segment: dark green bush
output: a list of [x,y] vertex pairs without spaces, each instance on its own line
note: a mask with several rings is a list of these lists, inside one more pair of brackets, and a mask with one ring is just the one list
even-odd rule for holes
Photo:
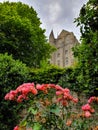
[[76,72],[75,68],[74,68],[68,67],[70,68],[66,68],[64,73],[60,78],[58,82],[58,84],[62,86],[63,88],[67,88],[66,87],[73,91],[75,91],[79,92],[77,79],[76,78]]
[[33,82],[42,84],[43,83],[53,83],[57,84],[59,79],[60,79],[60,77],[64,74],[64,70],[65,69],[61,68],[55,66],[51,66],[45,69],[35,69],[37,70],[32,69],[30,72],[30,76],[31,78],[29,79]]
[[21,106],[13,102],[5,101],[4,98],[5,94],[11,90],[16,88],[16,87],[24,82],[27,82],[28,80],[29,73],[28,69],[25,64],[24,64],[21,62],[17,60],[16,61],[11,57],[13,56],[9,56],[6,54],[0,54],[0,101],[1,99],[0,104],[0,130],[12,130],[14,126],[18,123],[18,117],[17,112]]
[[33,70],[35,69],[30,70],[30,81],[33,82],[42,84],[43,83],[51,83],[58,84],[62,86],[64,88],[66,87],[74,91],[81,92],[81,90],[79,91],[78,85],[79,85],[77,81],[77,80],[76,76],[78,72],[77,69],[73,68],[75,67],[64,68],[60,68],[55,66],[51,66],[45,69],[37,69]]

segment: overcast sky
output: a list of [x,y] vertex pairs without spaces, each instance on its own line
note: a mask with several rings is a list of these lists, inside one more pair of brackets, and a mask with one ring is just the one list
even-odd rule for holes
[[[48,38],[49,36],[49,35],[52,29],[53,29],[55,37],[60,33],[62,29],[64,29],[70,32],[73,32],[74,34],[77,38],[78,40],[80,37],[80,33],[79,28],[76,27],[76,23],[72,23],[74,22],[74,18],[77,18],[79,15],[80,10],[82,6],[86,3],[87,3],[88,0],[8,0],[11,1],[20,1],[30,5],[30,6],[34,6],[33,7],[36,11],[40,20],[42,23],[41,27],[45,29],[46,29],[46,33],[45,33]],[[0,2],[2,2],[5,0],[0,0]]]

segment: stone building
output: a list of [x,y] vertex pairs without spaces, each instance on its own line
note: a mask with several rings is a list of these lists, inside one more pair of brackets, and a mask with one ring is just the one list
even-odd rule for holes
[[73,33],[74,32],[69,32],[65,30],[62,30],[60,34],[59,34],[57,38],[54,37],[54,34],[52,30],[49,37],[49,43],[57,48],[57,49],[52,55],[50,61],[50,63],[61,67],[65,67],[72,66],[74,63],[74,58],[72,48],[73,47],[78,44],[79,44],[78,40],[76,38]]

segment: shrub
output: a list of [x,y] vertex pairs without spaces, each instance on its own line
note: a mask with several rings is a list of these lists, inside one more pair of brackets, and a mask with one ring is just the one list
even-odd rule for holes
[[29,72],[27,67],[26,66],[26,65],[21,62],[17,60],[15,60],[11,57],[13,56],[8,56],[7,52],[6,54],[0,54],[0,100],[1,98],[0,107],[0,129],[3,130],[11,130],[13,127],[18,121],[18,117],[16,112],[18,112],[20,107],[22,107],[16,104],[17,103],[9,102],[5,102],[4,97],[4,96],[8,91],[12,89],[12,90],[16,88],[17,86],[18,85],[22,83],[27,81],[28,79]]
[[75,91],[79,92],[77,79],[76,78],[76,73],[77,73],[75,69],[76,68],[68,67],[70,68],[66,68],[63,74],[60,78],[58,82],[58,84],[62,86],[64,89],[66,86],[73,91]]
[[31,69],[30,72],[30,79],[29,81],[36,83],[41,83],[39,84],[46,83],[52,83],[61,85],[63,88],[67,87],[73,91],[77,91],[78,93],[83,91],[83,89],[82,87],[79,91],[79,85],[78,81],[76,77],[78,72],[76,68],[72,67],[64,68],[60,68],[55,66],[51,66],[49,67],[48,67],[45,69],[46,68],[42,69]]
[[83,104],[77,110],[77,105],[74,104],[78,103],[78,100],[80,102],[76,96],[71,93],[70,89],[66,88],[62,88],[61,86],[53,84],[36,84],[36,85],[33,83],[25,83],[21,85],[20,85],[15,89],[17,90],[12,90],[4,96],[5,100],[15,101],[22,104],[27,100],[28,104],[27,106],[26,113],[22,121],[14,127],[14,130],[19,130],[25,128],[31,128],[34,130],[67,130],[71,129],[78,130],[84,130],[93,129],[97,124],[96,119],[97,121],[97,110],[95,106],[98,102],[98,97],[93,96],[89,98],[86,104],[85,105]]
[[49,67],[45,69],[46,68],[42,69],[38,69],[34,70],[35,69],[30,70],[30,81],[33,82],[42,84],[43,83],[51,83],[49,82],[54,83],[58,83],[58,81],[63,74],[64,74],[64,70],[66,70],[64,68],[60,68],[55,66],[51,66]]

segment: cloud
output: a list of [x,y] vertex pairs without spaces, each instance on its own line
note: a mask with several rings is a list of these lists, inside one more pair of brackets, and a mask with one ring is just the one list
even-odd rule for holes
[[[74,33],[77,37],[79,40],[80,34],[79,28],[76,28],[76,24],[72,23],[74,22],[74,18],[78,17],[80,10],[83,5],[84,4],[89,0],[19,0],[22,2],[30,5],[33,6],[33,7],[36,11],[38,13],[38,17],[39,17],[42,23],[41,27],[45,29],[46,29],[46,34],[48,37],[52,29],[54,30],[55,36],[63,29],[67,30],[71,32],[75,32]],[[8,0],[11,1],[20,1],[18,0]],[[0,0],[0,1],[4,1],[2,0]]]
[[49,13],[50,19],[48,19],[52,22],[56,22],[57,19],[58,21],[58,18],[61,13],[61,7],[57,1],[55,4],[55,2],[51,4],[50,3],[48,10],[49,8]]
[[37,9],[38,14],[41,19],[43,24],[42,25],[43,28],[46,28],[46,35],[49,35],[50,32],[53,28],[55,35],[55,36],[63,29],[73,32],[75,32],[73,33],[77,36],[78,40],[80,36],[79,28],[76,28],[76,24],[74,23],[72,22],[74,22],[74,18],[78,17],[80,10],[83,5],[87,0],[49,0],[45,1],[47,0],[43,0],[37,4],[39,5]]

